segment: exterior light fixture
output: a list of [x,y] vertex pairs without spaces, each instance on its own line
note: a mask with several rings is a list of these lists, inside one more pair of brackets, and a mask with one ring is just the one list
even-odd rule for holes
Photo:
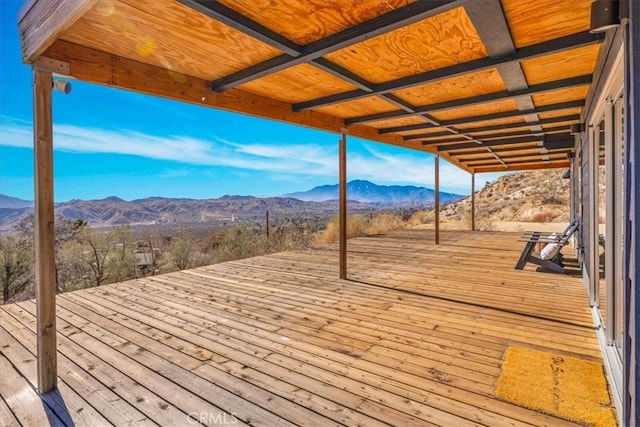
[[591,18],[590,33],[600,33],[617,26],[620,24],[619,9],[619,0],[595,0],[591,5]]
[[69,94],[71,92],[72,88],[71,83],[61,80],[54,80],[53,79],[52,84],[53,89],[65,94]]

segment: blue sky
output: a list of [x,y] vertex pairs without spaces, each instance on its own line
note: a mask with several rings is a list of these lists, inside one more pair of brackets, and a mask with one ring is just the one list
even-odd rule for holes
[[[73,90],[69,95],[53,92],[55,200],[62,201],[73,199],[95,199],[115,195],[127,200],[152,196],[202,198],[218,197],[227,194],[273,196],[337,182],[337,149],[339,136],[335,134],[167,100],[80,82],[72,80]],[[0,193],[33,200],[32,104],[31,68],[21,63],[16,16],[22,0],[0,0]],[[407,184],[434,187],[433,155],[355,138],[348,138],[348,180],[365,179],[381,184]],[[470,175],[450,164],[441,161],[441,190],[466,194],[470,193]],[[478,183],[495,179],[500,174],[484,174],[478,176]]]

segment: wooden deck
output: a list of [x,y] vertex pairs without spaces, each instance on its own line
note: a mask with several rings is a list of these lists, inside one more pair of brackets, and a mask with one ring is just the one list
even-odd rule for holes
[[402,230],[378,237],[349,240],[349,279],[338,280],[337,246],[329,246],[238,261],[58,295],[58,389],[41,400],[33,389],[36,377],[35,346],[35,306],[32,301],[0,306],[0,425],[214,425],[313,426],[328,425],[457,426],[476,425],[499,426],[539,425],[558,426],[573,424],[498,400],[493,392],[504,352],[511,344],[600,361],[601,357],[582,280],[578,277],[513,270],[522,246],[517,234],[443,231],[437,248],[429,230]]

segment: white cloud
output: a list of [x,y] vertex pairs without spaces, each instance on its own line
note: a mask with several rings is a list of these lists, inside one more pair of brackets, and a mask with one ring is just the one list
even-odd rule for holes
[[[217,138],[207,140],[181,135],[156,136],[129,130],[111,130],[86,128],[70,125],[55,125],[54,130],[54,146],[56,150],[87,153],[108,153],[139,156],[153,159],[173,161],[189,165],[218,166],[265,172],[276,176],[308,176],[325,177],[328,182],[337,182],[337,146],[324,146],[316,143],[302,144],[281,143],[272,145],[260,143],[241,144]],[[348,155],[348,179],[367,179],[380,183],[412,183],[433,187],[434,181],[433,159],[430,155],[407,150],[407,154],[388,154],[374,148],[367,142],[363,146],[368,154],[353,150]],[[33,147],[31,124],[0,116],[0,145],[17,147]],[[440,162],[441,186],[449,191],[468,192],[470,184],[469,174],[446,162]],[[494,179],[503,174],[484,174],[479,177],[480,181]]]

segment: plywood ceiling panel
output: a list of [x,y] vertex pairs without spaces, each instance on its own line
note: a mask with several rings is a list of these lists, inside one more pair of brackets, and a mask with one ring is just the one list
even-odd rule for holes
[[546,93],[538,94],[532,96],[534,103],[536,107],[568,101],[585,99],[588,91],[588,85],[583,86],[559,90]]
[[487,56],[487,51],[469,18],[463,8],[459,7],[400,29],[365,41],[325,56],[326,58],[374,83],[380,83],[423,72],[433,70]]
[[390,119],[372,122],[366,124],[370,126],[379,129],[391,127],[410,125],[417,124],[427,123],[427,120],[418,116],[406,116],[395,119]]
[[277,33],[300,45],[304,45],[318,40],[353,26],[367,21],[413,2],[414,0],[310,0],[220,0],[220,2]]
[[575,49],[568,51],[541,57],[522,62],[522,68],[529,85],[533,85],[553,81],[579,76],[592,74],[594,70],[600,46],[599,44],[595,44]]
[[299,64],[301,65],[286,69],[280,72],[241,85],[237,88],[253,93],[290,103],[295,103],[304,101],[350,90],[355,89],[355,87],[334,76],[308,64]]
[[211,19],[179,3],[167,0],[104,0],[99,2],[77,22],[62,35],[61,39],[77,44],[112,53],[123,57],[150,64],[172,71],[206,79],[215,79],[278,55],[279,51],[238,31]]
[[369,97],[367,98],[314,109],[314,111],[317,111],[342,118],[346,118],[355,117],[361,115],[373,114],[397,110],[397,106],[393,104],[376,97]]
[[394,92],[394,94],[413,105],[417,106],[431,104],[451,100],[461,99],[491,93],[503,91],[507,89],[499,73],[496,69],[491,69],[471,74],[463,75]]
[[530,127],[528,126],[522,126],[524,127],[513,128],[498,130],[485,131],[477,132],[472,132],[471,135],[480,138],[484,135],[493,134],[509,133],[514,132],[518,132],[522,131],[523,132],[530,131]]
[[550,112],[543,113],[539,113],[538,116],[541,119],[545,119],[559,117],[569,115],[578,114],[580,113],[582,109],[580,108],[573,108],[569,109],[566,109]]
[[[432,115],[439,120],[450,120],[486,114],[502,112],[514,111],[518,110],[516,103],[513,99],[504,99],[498,101],[461,107],[433,112]],[[513,122],[504,122],[508,124]]]
[[590,24],[590,9],[592,0],[501,0],[504,12],[515,44],[518,48],[554,39],[589,30]]

